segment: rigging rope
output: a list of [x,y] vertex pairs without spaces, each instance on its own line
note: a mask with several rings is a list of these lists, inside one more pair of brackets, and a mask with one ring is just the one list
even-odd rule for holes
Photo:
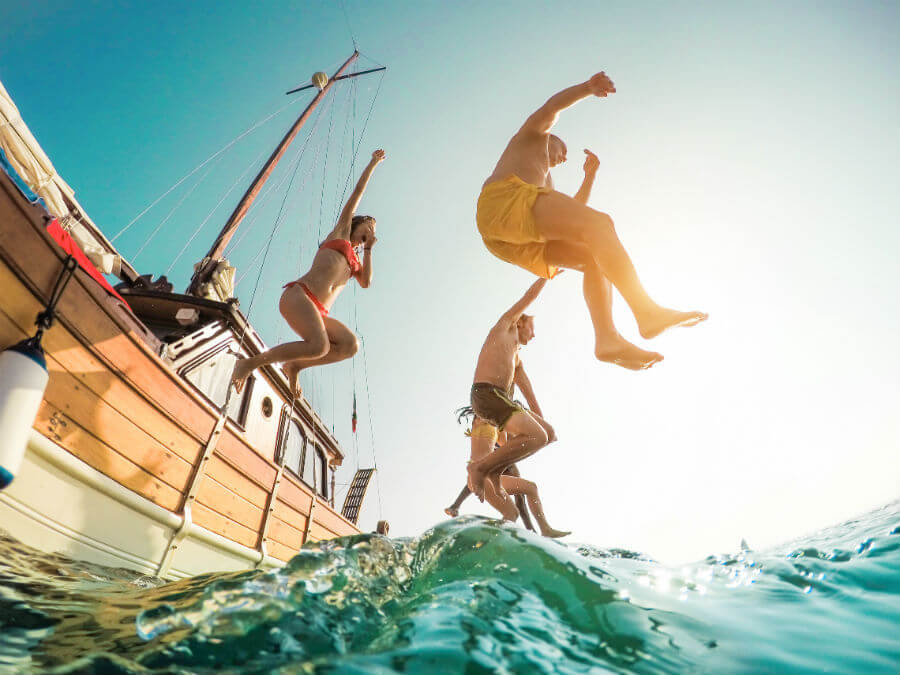
[[[277,218],[280,218],[284,209],[285,201],[290,193],[290,185],[289,185],[278,216],[276,219],[276,226],[265,245],[260,248],[257,253],[246,266],[246,270],[236,281],[236,286],[252,270],[254,264],[261,254],[265,251],[267,252],[271,242],[271,238],[277,230],[279,224]],[[311,138],[317,128],[322,115],[321,112],[317,117],[312,128],[305,141],[294,163],[295,164],[294,173],[296,174],[300,162]],[[316,164],[314,164],[309,171],[307,171],[303,179],[303,185],[307,179],[314,172]],[[265,256],[260,267],[261,272],[265,262]],[[329,100],[329,104],[333,102],[333,98]],[[317,159],[318,157],[319,148],[317,148]],[[286,174],[285,179],[291,174]],[[327,109],[331,108],[330,104]]]
[[292,105],[296,104],[298,98],[290,101],[285,105],[261,120],[257,122],[198,165],[174,184],[145,208],[119,231],[110,241],[111,243],[116,241],[116,239],[129,229],[144,215],[188,178],[208,164],[208,163],[228,150],[245,137],[266,123]]
[[145,240],[132,257],[132,262],[135,262],[145,248],[155,237],[166,223],[184,202],[194,191],[209,175],[213,167],[211,166],[203,175],[181,198],[151,233]]
[[218,202],[198,226],[171,263],[164,274],[168,275],[174,267],[177,262],[184,253],[193,240],[196,238],[200,231],[222,204],[228,196],[243,179],[246,175],[266,153],[266,149],[253,160],[236,180],[232,184]]
[[348,31],[350,35],[355,51],[358,51],[357,41],[352,29],[349,18],[346,8],[344,0],[341,0],[340,2],[343,13],[347,26]]

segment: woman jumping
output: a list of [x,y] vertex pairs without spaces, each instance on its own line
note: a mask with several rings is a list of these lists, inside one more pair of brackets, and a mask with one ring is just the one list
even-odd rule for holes
[[[372,249],[377,240],[375,235],[376,221],[372,216],[354,215],[362,196],[376,166],[385,159],[385,152],[380,149],[375,151],[343,209],[334,228],[319,248],[309,271],[297,280],[286,284],[280,300],[279,309],[291,329],[304,339],[279,345],[259,355],[237,359],[231,380],[239,393],[251,372],[262,366],[280,362],[294,395],[299,394],[298,379],[300,371],[306,368],[333,363],[350,358],[358,351],[358,340],[352,331],[341,322],[328,316],[331,306],[352,277],[362,288],[369,287],[373,274]],[[361,262],[355,250],[361,246],[365,253]]]

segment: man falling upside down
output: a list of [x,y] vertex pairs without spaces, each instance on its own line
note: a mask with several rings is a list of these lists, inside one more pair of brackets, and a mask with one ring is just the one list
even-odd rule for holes
[[662,307],[652,300],[643,287],[628,255],[618,238],[611,217],[586,206],[597,165],[595,156],[588,152],[584,183],[574,198],[554,190],[549,170],[566,160],[567,149],[563,141],[550,132],[560,112],[589,96],[605,97],[616,91],[612,82],[602,71],[586,81],[559,92],[529,117],[508,143],[491,175],[484,184],[477,206],[477,225],[486,246],[494,255],[544,278],[549,278],[561,267],[575,269],[584,273],[583,290],[595,332],[595,357],[634,370],[646,369],[662,359],[662,355],[641,349],[624,339],[612,323],[610,281],[623,296],[634,314],[642,337],[651,338],[674,326],[694,325],[708,318],[703,312],[682,312]]
[[[547,522],[534,483],[511,475],[500,476],[509,466],[533,454],[556,439],[555,431],[534,409],[537,403],[518,353],[520,346],[528,343],[534,336],[534,318],[523,313],[535,299],[548,280],[543,278],[535,282],[515,304],[503,314],[489,332],[479,355],[470,396],[472,411],[475,417],[471,434],[472,457],[468,467],[468,487],[481,501],[486,500],[502,514],[505,520],[515,521],[520,514],[508,493],[524,494],[543,534],[549,537],[561,537],[569,533],[553,529]],[[512,400],[512,389],[517,383],[533,409],[529,412]],[[495,450],[498,434],[501,430],[507,434],[506,443]]]

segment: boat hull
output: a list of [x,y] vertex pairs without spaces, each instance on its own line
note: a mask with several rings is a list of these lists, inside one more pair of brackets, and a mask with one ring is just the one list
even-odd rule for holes
[[[30,436],[22,470],[10,487],[0,493],[0,528],[40,550],[64,552],[75,558],[126,567],[171,578],[208,571],[238,569],[287,561],[305,542],[358,533],[356,525],[343,518],[318,490],[278,464],[280,437],[278,415],[256,419],[252,428],[236,424],[160,357],[164,347],[124,302],[104,290],[84,270],[78,269],[57,306],[57,322],[43,337],[50,379]],[[0,349],[31,335],[36,314],[43,309],[66,256],[46,230],[44,208],[28,203],[4,173],[0,178]],[[302,421],[312,443],[335,465],[342,457],[318,417],[308,410]],[[265,395],[294,412],[281,393],[287,386],[269,374],[260,375],[254,396]]]

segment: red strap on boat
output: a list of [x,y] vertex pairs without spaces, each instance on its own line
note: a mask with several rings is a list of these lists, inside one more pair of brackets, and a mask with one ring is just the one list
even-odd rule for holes
[[103,287],[106,291],[120,300],[128,306],[128,304],[120,294],[116,292],[104,277],[102,273],[97,269],[70,235],[60,225],[56,218],[47,227],[48,232],[62,249],[75,258],[81,268],[83,269]]

